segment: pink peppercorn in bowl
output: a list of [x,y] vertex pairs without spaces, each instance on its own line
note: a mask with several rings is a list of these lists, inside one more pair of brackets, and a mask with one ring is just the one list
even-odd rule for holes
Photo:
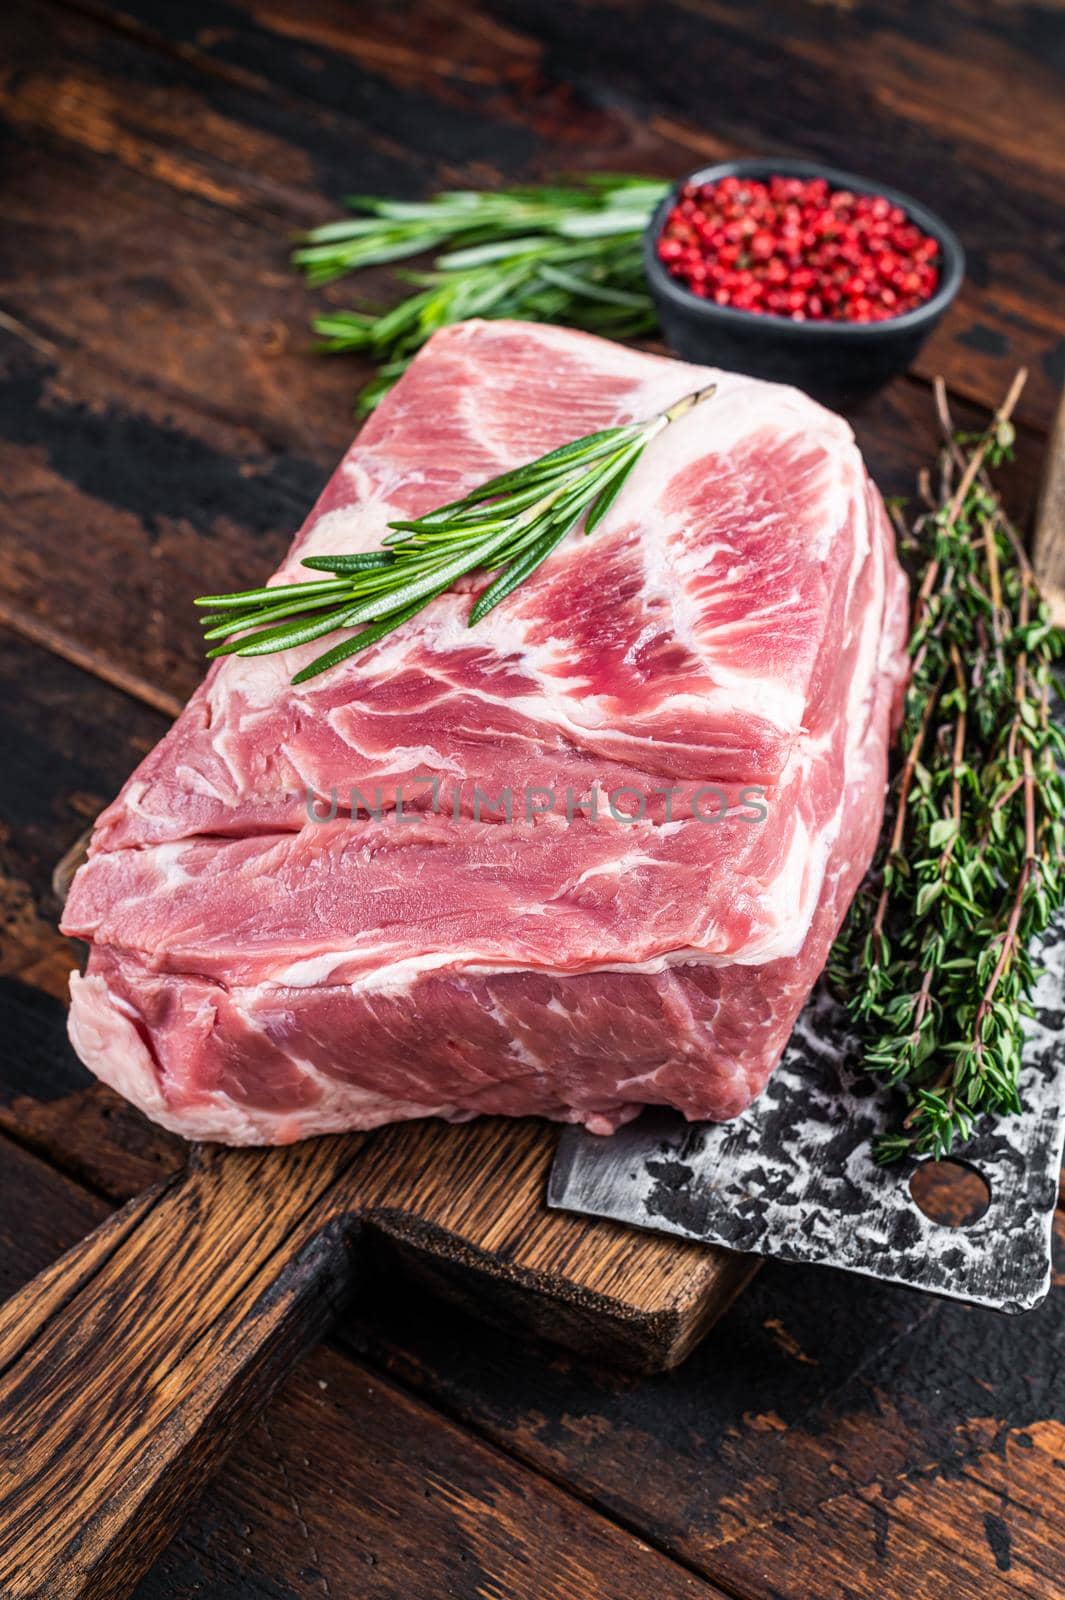
[[927,208],[896,191],[814,162],[759,159],[720,163],[682,178],[658,207],[644,238],[645,270],[665,338],[676,353],[689,360],[795,385],[833,407],[854,404],[907,368],[956,295],[964,273],[964,254],[954,232]]

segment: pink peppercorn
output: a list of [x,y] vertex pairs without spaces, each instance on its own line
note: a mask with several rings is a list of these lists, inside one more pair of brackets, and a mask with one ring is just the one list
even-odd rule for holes
[[698,296],[724,306],[798,320],[872,322],[894,318],[925,303],[937,290],[939,245],[885,197],[830,189],[827,180],[775,177],[764,180],[728,176],[715,183],[685,185],[668,216],[657,245],[659,258],[670,272]]

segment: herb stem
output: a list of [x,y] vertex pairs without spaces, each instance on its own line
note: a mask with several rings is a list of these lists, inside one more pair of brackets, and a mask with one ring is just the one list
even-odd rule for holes
[[331,632],[363,626],[363,631],[302,668],[292,680],[298,685],[366,648],[409,619],[462,576],[481,569],[499,573],[477,598],[468,617],[472,627],[530,576],[565,537],[581,523],[589,535],[610,510],[647,445],[665,429],[715,392],[714,384],[682,398],[653,417],[588,434],[473,489],[460,499],[412,518],[391,521],[381,551],[304,558],[306,567],[335,573],[335,577],[200,598],[196,603],[209,608],[207,640],[223,639],[208,655],[261,656],[311,642]]
[[419,254],[435,254],[432,271],[396,273],[411,286],[404,299],[384,310],[373,307],[323,312],[312,322],[324,352],[361,354],[372,360],[377,373],[358,398],[361,413],[372,409],[436,330],[473,317],[505,317],[575,326],[621,339],[655,331],[656,319],[642,265],[642,235],[654,209],[670,187],[663,182],[625,175],[591,175],[568,183],[518,187],[496,191],[450,191],[425,201],[401,202],[373,196],[352,196],[347,202],[359,215],[320,227],[305,236],[291,258],[313,287],[371,266],[402,263]]
[[919,481],[924,502],[909,550],[920,558],[911,632],[911,670],[901,727],[902,760],[891,787],[891,826],[833,953],[831,968],[862,1034],[866,1066],[903,1090],[906,1101],[899,1130],[878,1141],[878,1159],[946,1153],[982,1113],[1018,1110],[1022,1047],[1036,979],[1034,944],[1065,903],[1065,786],[1057,763],[1065,754],[1065,730],[1050,712],[1053,668],[1065,651],[1065,636],[1052,625],[1019,535],[1007,516],[991,477],[1013,445],[1011,417],[1025,377],[1019,372],[987,428],[976,438],[956,433],[942,380],[936,383],[936,406],[944,436],[935,495],[927,472]]

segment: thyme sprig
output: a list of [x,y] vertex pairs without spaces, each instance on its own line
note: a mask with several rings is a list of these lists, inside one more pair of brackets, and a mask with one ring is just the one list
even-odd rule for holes
[[1065,650],[1065,636],[1051,624],[1020,537],[1007,517],[990,475],[1011,453],[1014,437],[1011,416],[1025,378],[1021,372],[987,430],[977,437],[955,433],[941,381],[935,390],[944,439],[936,491],[925,481],[925,505],[903,547],[920,570],[910,638],[911,665],[887,829],[871,873],[855,901],[829,970],[863,1036],[865,1067],[905,1092],[906,1108],[900,1129],[880,1139],[875,1152],[881,1162],[921,1154],[943,1155],[969,1135],[978,1114],[1020,1110],[1018,1087],[1025,1023],[1038,977],[1032,946],[1065,901],[1065,791],[1057,760],[1065,754],[1065,731],[1052,713],[1053,665]]
[[382,549],[370,552],[306,557],[301,564],[328,577],[198,598],[207,643],[220,640],[207,655],[260,656],[303,645],[341,629],[362,628],[294,674],[297,686],[377,642],[470,572],[484,569],[498,574],[473,603],[468,620],[472,627],[523,582],[579,523],[589,535],[611,508],[648,443],[675,420],[714,393],[713,385],[683,398],[656,416],[589,434],[483,484],[460,499],[412,519],[392,521]]
[[399,272],[412,291],[395,306],[323,312],[312,323],[326,353],[355,352],[369,357],[378,371],[359,397],[359,410],[369,411],[405,369],[418,349],[441,327],[474,317],[509,318],[566,324],[618,338],[635,336],[655,328],[655,316],[641,265],[641,236],[654,208],[667,191],[668,184],[627,175],[591,175],[567,185],[528,186],[494,191],[449,191],[421,203],[366,196],[351,196],[346,203],[360,215],[322,226],[307,234],[291,258],[312,285],[323,285],[354,271],[440,250],[431,272]]

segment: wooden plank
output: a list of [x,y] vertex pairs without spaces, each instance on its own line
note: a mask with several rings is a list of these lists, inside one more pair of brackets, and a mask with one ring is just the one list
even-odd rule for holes
[[[350,423],[350,402],[366,374],[353,362],[306,358],[310,316],[322,299],[310,297],[286,264],[294,230],[327,216],[351,185],[392,193],[417,192],[425,182],[425,160],[351,115],[360,95],[349,96],[343,112],[309,113],[155,55],[82,17],[20,3],[0,16],[0,116],[22,161],[10,165],[0,202],[10,226],[11,249],[0,248],[0,307],[45,352],[73,345],[212,414],[260,427],[273,443],[328,450],[330,430]],[[439,162],[433,167],[439,182],[474,181],[472,175]],[[475,123],[485,144],[499,145],[498,130],[482,116]],[[338,305],[349,297],[346,288],[324,296]],[[372,297],[381,290],[372,273],[363,291]],[[527,158],[533,139],[523,133],[521,155]],[[283,356],[303,356],[295,371]]]
[[[404,1597],[429,1600],[450,1592],[528,1593],[556,1600],[637,1596],[648,1589],[670,1600],[718,1593],[554,1486],[440,1417],[433,1409],[335,1351],[318,1351],[286,1387],[225,1478],[190,1516],[181,1534],[137,1591],[140,1600],[178,1600],[207,1593],[230,1600],[277,1600],[282,1593]],[[7,1294],[106,1214],[106,1206],[29,1156],[7,1145],[0,1149],[0,1293]]]
[[54,922],[60,908],[51,893],[52,875],[58,858],[113,797],[117,786],[166,731],[170,719],[103,685],[0,628],[0,690],[5,748],[18,758],[0,762],[0,816],[4,818],[5,842],[40,915]]
[[643,1370],[660,1370],[680,1363],[752,1278],[760,1263],[735,1254],[546,1208],[544,1198],[558,1131],[539,1121],[481,1118],[471,1127],[431,1122],[400,1125],[378,1134],[366,1151],[359,1177],[362,1212],[382,1259],[399,1266],[427,1286],[508,1331],[534,1332],[601,1360]]
[[558,1357],[537,1363],[503,1345],[485,1346],[467,1317],[446,1308],[431,1316],[415,1288],[378,1306],[352,1329],[351,1347],[503,1447],[566,1483],[737,1595],[862,1600],[905,1594],[924,1600],[1014,1594],[1065,1594],[1065,1538],[1060,1513],[1065,1429],[1056,1377],[1065,1351],[1062,1281],[1043,1308],[1017,1321],[841,1274],[770,1263],[681,1370],[636,1386]]
[[[309,356],[311,303],[287,263],[293,231],[328,210],[325,194],[314,191],[314,166],[328,135],[290,114],[286,117],[247,97],[132,48],[125,53],[112,34],[84,20],[21,5],[0,14],[0,120],[9,149],[0,196],[0,325],[45,358],[81,351],[107,375],[128,374],[144,387],[259,435],[259,447],[331,459],[359,381],[357,364]],[[355,125],[333,133],[336,152],[323,181],[341,183],[340,165],[355,144],[365,178],[393,189],[411,181],[404,160],[375,169],[370,132]],[[269,211],[259,200],[261,175],[294,173]]]
[[[116,1202],[122,1202],[183,1165],[188,1152],[185,1143],[157,1128],[116,1095],[93,1081],[77,1060],[66,1036],[66,974],[61,995],[54,996],[11,978],[0,979],[0,1026],[5,1044],[0,1069],[0,1130],[94,1191]],[[69,960],[74,950],[63,940]]]
[[82,833],[114,791],[115,782],[148,751],[167,725],[166,720],[103,690],[98,696],[86,677],[81,695],[71,700],[68,669],[44,653],[33,652],[8,633],[0,629],[0,684],[5,700],[4,731],[13,759],[0,764],[0,897],[5,934],[0,943],[0,981],[14,977],[54,995],[65,994],[74,948],[55,931],[58,907],[49,885],[57,854]]
[[616,1528],[551,1483],[524,1472],[506,1457],[441,1419],[380,1376],[352,1367],[335,1352],[318,1351],[289,1383],[275,1412],[260,1421],[217,1490],[137,1591],[135,1600],[192,1600],[206,1593],[221,1600],[244,1600],[245,1594],[276,1600],[286,1594],[333,1596],[333,1600],[438,1600],[441,1595],[529,1596],[531,1600],[633,1600],[649,1592],[664,1600],[711,1600],[721,1592],[662,1557],[643,1541]]
[[[942,370],[958,392],[989,404],[1022,361],[1034,369],[1022,416],[1046,425],[1065,362],[1065,319],[1055,297],[1058,198],[1062,176],[1061,144],[1048,133],[1056,122],[1057,90],[1034,31],[1025,49],[1000,19],[959,6],[937,8],[935,27],[900,26],[889,6],[839,10],[827,26],[823,7],[793,3],[787,10],[707,0],[676,0],[662,8],[596,5],[483,3],[460,9],[432,0],[397,10],[380,1],[353,16],[330,0],[234,4],[223,29],[212,26],[209,0],[162,13],[147,0],[118,7],[94,0],[93,10],[139,37],[272,95],[298,95],[335,115],[354,103],[380,137],[427,151],[452,170],[464,167],[471,181],[497,181],[524,163],[529,175],[554,167],[629,168],[665,174],[736,154],[787,152],[838,161],[915,193],[955,221],[970,252],[970,276],[958,308],[917,365],[926,377]],[[491,128],[491,160],[485,161],[476,133]]]
[[0,105],[12,128],[104,156],[118,169],[141,174],[191,200],[204,200],[221,214],[238,212],[266,228],[305,225],[314,219],[323,195],[348,182],[351,140],[356,138],[362,170],[376,183],[402,187],[417,180],[417,152],[378,133],[350,101],[341,120],[262,95],[261,86],[243,87],[240,74],[204,75],[179,48],[159,54],[84,15],[17,0],[3,16],[4,57],[0,78]]
[[184,1507],[208,1481],[239,1435],[258,1396],[264,1409],[292,1365],[321,1337],[353,1283],[355,1225],[345,1226],[347,1181],[358,1162],[358,1138],[312,1143],[283,1152],[202,1152],[182,1175],[139,1198],[40,1279],[33,1279],[0,1310],[0,1581],[9,1600],[101,1600],[130,1591],[180,1524]]
[[0,1303],[106,1218],[111,1207],[79,1186],[74,1185],[8,1141],[0,1137]]
[[275,454],[253,436],[122,381],[101,395],[100,375],[70,362],[59,369],[0,329],[8,358],[0,373],[0,492],[8,535],[0,555],[0,614],[31,637],[174,714],[205,668],[192,603],[197,592],[232,587],[242,574],[267,572],[275,566],[326,474],[300,458]]

